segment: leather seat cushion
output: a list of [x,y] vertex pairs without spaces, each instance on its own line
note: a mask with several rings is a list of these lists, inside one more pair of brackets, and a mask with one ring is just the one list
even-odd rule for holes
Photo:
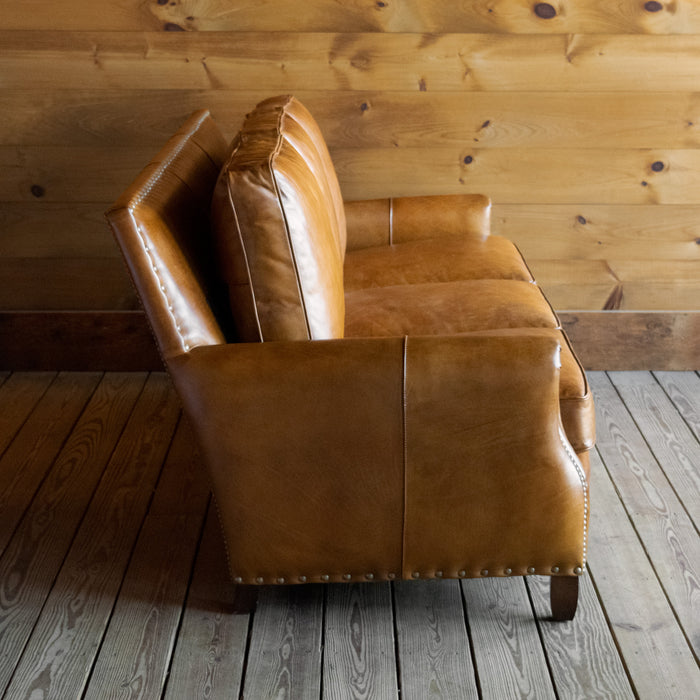
[[349,337],[423,335],[446,335],[487,329],[533,327],[558,328],[558,320],[538,286],[533,283],[514,280],[484,280],[480,279],[369,288],[346,292],[345,336]]
[[391,245],[380,246],[347,252],[344,267],[344,285],[346,292],[364,288],[477,279],[508,279],[532,282],[533,278],[519,251],[512,242],[504,238],[495,236],[479,239],[456,236],[445,236]]

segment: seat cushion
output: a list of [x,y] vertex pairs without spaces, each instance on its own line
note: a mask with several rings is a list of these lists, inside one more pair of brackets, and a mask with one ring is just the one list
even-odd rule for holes
[[538,286],[534,283],[512,280],[460,280],[451,282],[418,284],[362,289],[346,293],[345,335],[349,337],[421,335],[439,335],[454,334],[478,330],[530,327],[558,328],[558,320]]
[[306,109],[294,97],[274,97],[261,103],[248,115],[223,167],[212,197],[212,223],[222,277],[228,286],[231,306],[239,339],[245,341],[321,339],[342,337],[344,323],[343,260],[346,241],[344,210],[336,175],[318,126]]
[[[345,333],[347,337],[362,337],[408,335],[487,335],[491,336],[542,335],[557,338],[561,347],[560,400],[562,420],[568,438],[577,453],[591,448],[595,440],[595,424],[593,403],[584,372],[570,346],[556,316],[538,287],[532,283],[509,280],[466,280],[451,282],[422,284],[355,290],[346,294],[346,320]],[[470,299],[478,299],[480,303],[470,303]]]
[[364,288],[426,283],[435,283],[462,280],[493,279],[508,279],[532,282],[533,278],[519,251],[512,242],[504,238],[495,236],[479,239],[456,236],[440,237],[350,251],[346,255],[344,269],[344,284],[346,292]]

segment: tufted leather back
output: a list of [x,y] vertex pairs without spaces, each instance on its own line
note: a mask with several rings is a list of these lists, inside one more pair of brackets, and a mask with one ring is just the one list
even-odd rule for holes
[[226,141],[205,109],[192,115],[110,209],[105,213],[122,251],[157,340],[162,356],[167,360],[196,346],[223,343],[230,315],[225,293],[217,284],[209,215],[211,193],[227,151]]
[[229,287],[230,303],[239,338],[245,341],[342,338],[344,326],[343,262],[346,244],[345,213],[337,178],[319,127],[306,109],[292,96],[270,98],[259,104],[247,117],[218,180],[212,200],[212,225],[217,243],[220,270]]

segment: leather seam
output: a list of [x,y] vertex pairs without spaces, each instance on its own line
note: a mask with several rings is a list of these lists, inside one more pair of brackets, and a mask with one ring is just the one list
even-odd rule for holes
[[407,495],[407,472],[408,452],[407,429],[407,356],[408,336],[404,336],[402,358],[402,421],[403,443],[403,499],[402,532],[401,569],[403,577],[405,571],[406,561],[406,541]]
[[137,223],[133,206],[129,205],[127,208],[135,230],[152,271],[155,277],[161,294],[165,300],[167,309],[173,323],[176,333],[180,340],[181,345],[184,352],[188,352],[190,348],[181,331],[181,327],[175,314],[174,307],[161,278],[158,272],[158,268],[152,256],[141,226]]
[[298,266],[291,239],[289,224],[274,170],[273,162],[279,153],[282,147],[283,138],[282,133],[282,122],[288,106],[293,98],[290,97],[280,111],[277,127],[277,142],[273,151],[270,155],[268,161],[268,165],[271,178],[274,187],[277,200],[284,223],[286,238],[295,275],[297,289],[301,306],[303,313],[308,339],[312,339],[310,323],[302,288],[301,279]]

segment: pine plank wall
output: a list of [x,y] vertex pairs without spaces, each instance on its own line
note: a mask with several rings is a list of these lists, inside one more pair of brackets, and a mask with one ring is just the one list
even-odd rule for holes
[[246,112],[262,98],[283,92],[296,94],[316,116],[328,141],[346,199],[426,193],[484,192],[493,199],[493,231],[517,242],[556,310],[598,312],[604,309],[675,312],[698,328],[700,279],[700,3],[696,0],[554,0],[548,4],[521,0],[117,0],[99,3],[93,0],[0,0],[0,312],[48,310],[120,311],[139,307],[101,212],[193,110],[208,106],[228,137],[234,134]]

